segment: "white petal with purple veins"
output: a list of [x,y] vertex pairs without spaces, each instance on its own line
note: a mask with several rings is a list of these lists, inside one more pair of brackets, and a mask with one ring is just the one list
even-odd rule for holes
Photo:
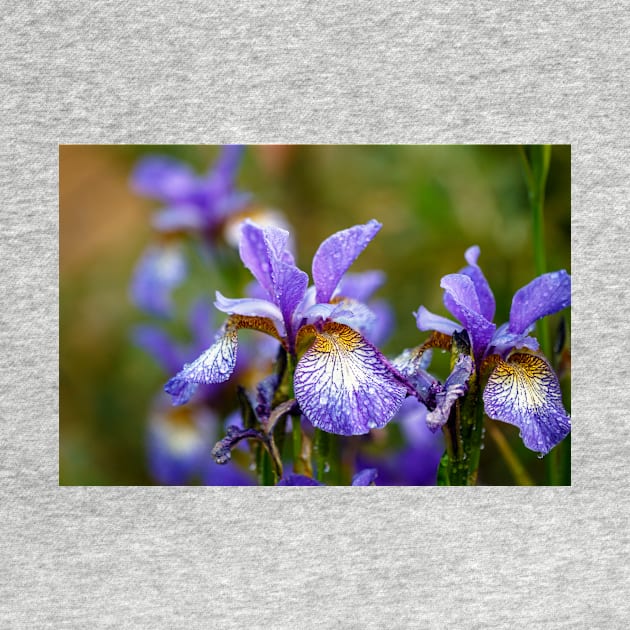
[[348,435],[366,434],[370,429],[384,427],[399,409],[406,395],[407,389],[396,378],[380,353],[357,332],[349,327],[339,323],[327,323],[317,335],[313,344],[300,360],[295,371],[294,386],[296,398],[303,413],[315,427],[335,434]]

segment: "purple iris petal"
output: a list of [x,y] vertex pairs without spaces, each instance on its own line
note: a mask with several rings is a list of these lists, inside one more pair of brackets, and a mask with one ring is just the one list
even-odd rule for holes
[[505,357],[512,349],[527,348],[534,351],[539,349],[538,341],[534,338],[529,336],[525,333],[519,333],[517,334],[509,332],[509,324],[506,323],[501,325],[496,331],[489,345],[488,352],[495,353]]
[[163,247],[151,246],[145,252],[136,266],[130,289],[131,296],[136,306],[152,314],[165,317],[170,315],[172,308],[171,292],[184,281],[187,271],[185,259],[180,249],[175,247]]
[[227,298],[217,291],[216,296],[215,307],[222,312],[229,314],[235,314],[247,316],[268,318],[273,321],[281,337],[286,335],[282,314],[279,308],[274,304],[267,300],[254,298],[245,298],[235,299]]
[[445,381],[443,390],[436,395],[436,408],[428,413],[426,419],[427,425],[431,431],[436,431],[444,425],[447,421],[452,407],[456,400],[466,394],[468,381],[473,371],[473,363],[471,357],[467,355],[460,354],[451,373]]
[[352,486],[366,486],[375,485],[375,481],[378,476],[378,471],[374,468],[369,468],[361,471],[355,474],[352,479]]
[[173,397],[173,405],[183,404],[186,400],[182,401],[185,383],[200,384],[209,384],[225,382],[235,369],[238,344],[237,329],[227,323],[219,333],[213,345],[194,361],[185,365],[176,376],[169,380],[163,389]]
[[434,330],[447,335],[452,335],[455,331],[459,332],[464,329],[461,324],[444,317],[435,314],[431,312],[423,306],[420,306],[415,316],[418,329],[422,331]]
[[483,273],[477,263],[478,258],[480,254],[480,248],[477,246],[472,246],[466,252],[464,256],[469,265],[459,272],[470,277],[474,285],[479,304],[479,311],[487,321],[492,321],[494,317],[496,305],[493,293]]
[[198,187],[198,179],[194,172],[185,164],[172,158],[157,156],[150,156],[141,160],[135,168],[132,177],[132,187],[139,194],[160,200],[166,203],[174,203],[191,200],[196,195]]
[[262,286],[266,289],[269,299],[280,308],[287,328],[291,328],[293,314],[304,297],[308,283],[308,276],[295,266],[293,257],[289,249],[289,232],[272,226],[262,228],[251,221],[247,220],[242,223],[241,236],[239,248],[242,261]]
[[510,332],[517,333],[525,332],[533,323],[544,316],[552,314],[570,306],[571,300],[571,276],[564,270],[541,275],[528,284],[517,291],[513,298],[510,314]]
[[362,252],[382,226],[378,221],[372,220],[366,224],[355,226],[332,235],[323,242],[318,249],[313,259],[312,266],[312,275],[317,291],[317,302],[324,303],[329,302],[343,275],[358,256]]
[[381,354],[358,333],[347,326],[328,322],[317,335],[313,344],[298,362],[294,377],[295,396],[304,415],[316,427],[335,434],[348,435],[366,434],[370,429],[384,427],[398,410],[407,393],[407,388],[400,383]]
[[309,477],[299,474],[291,473],[280,480],[277,484],[277,486],[323,486],[323,484]]
[[480,312],[480,306],[475,287],[471,278],[463,274],[450,274],[442,278],[441,285],[445,290],[443,300],[446,307],[463,325],[468,332],[472,342],[474,352],[476,356],[483,354],[489,343],[496,328],[495,324],[485,318]]
[[571,428],[570,420],[563,407],[559,383],[556,375],[544,359],[532,354],[519,353],[511,356],[508,362],[500,362],[491,375],[485,388],[483,396],[486,414],[491,418],[515,425],[520,429],[522,439],[527,448],[545,454],[566,437]]
[[167,373],[172,373],[178,370],[183,361],[182,352],[172,340],[166,332],[154,326],[148,325],[141,325],[134,328],[132,335],[134,343],[153,357]]
[[[241,237],[239,245],[239,249],[241,260],[267,292],[270,299],[274,301],[274,284],[272,275],[273,261],[279,259],[283,251],[288,251],[289,233],[284,230],[270,226],[262,228],[250,220],[245,220],[241,226]],[[292,262],[290,259],[284,262]]]
[[370,299],[373,293],[385,283],[385,276],[384,272],[377,270],[372,270],[360,273],[346,273],[339,283],[338,288],[336,293],[342,296],[364,302]]
[[196,392],[200,384],[175,376],[168,381],[164,387],[164,391],[171,396],[172,404],[174,406],[180,406],[189,402]]

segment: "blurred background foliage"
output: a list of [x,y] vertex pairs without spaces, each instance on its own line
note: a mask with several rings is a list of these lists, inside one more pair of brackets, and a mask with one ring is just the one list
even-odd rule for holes
[[[351,270],[383,269],[389,278],[377,295],[388,299],[395,311],[396,326],[383,351],[391,356],[420,343],[428,335],[417,330],[412,313],[421,304],[445,316],[439,278],[464,266],[464,250],[474,243],[481,247],[480,262],[498,301],[496,323],[507,321],[513,292],[534,278],[531,218],[518,146],[249,146],[237,181],[240,189],[251,192],[260,205],[281,210],[293,227],[299,266],[310,272],[310,261],[320,242],[334,232],[376,217],[384,226]],[[107,484],[130,485],[153,483],[147,471],[145,447],[146,419],[153,400],[166,378],[154,361],[130,342],[130,330],[134,324],[152,321],[130,303],[128,289],[131,275],[141,253],[152,239],[151,217],[158,204],[133,194],[128,181],[136,160],[147,154],[169,155],[185,161],[202,174],[214,162],[218,149],[213,146],[67,146],[60,146],[60,484],[81,485]],[[570,268],[570,146],[553,146],[545,206],[545,235],[549,270]],[[223,273],[197,255],[188,281],[174,293],[183,316],[193,296],[201,292],[213,298],[216,288],[235,298]],[[513,478],[488,435],[478,478],[481,484],[514,484]],[[545,483],[545,464],[522,445],[514,426],[496,423],[537,483]],[[570,409],[570,378],[563,378],[566,408]],[[227,252],[227,262],[241,268],[236,252]],[[556,331],[565,313],[551,317],[551,330]],[[446,362],[437,358],[437,376],[445,376]],[[241,269],[240,283],[249,280],[248,271]],[[571,446],[564,443],[565,459]]]

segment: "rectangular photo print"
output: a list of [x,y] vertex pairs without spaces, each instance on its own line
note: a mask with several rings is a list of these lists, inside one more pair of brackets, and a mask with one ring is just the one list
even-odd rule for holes
[[571,485],[570,411],[571,391],[571,253],[570,146],[564,145],[224,145],[62,145],[59,149],[60,271],[60,392],[59,485],[358,486],[493,485]]

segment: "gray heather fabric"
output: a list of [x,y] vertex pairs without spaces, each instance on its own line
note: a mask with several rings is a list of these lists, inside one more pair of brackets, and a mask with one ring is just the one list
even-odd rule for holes
[[[295,628],[625,628],[628,624],[628,493],[624,490],[628,464],[627,323],[628,102],[628,2],[532,2],[526,10],[513,3],[445,3],[227,2],[40,2],[3,4],[0,42],[2,90],[1,186],[2,342],[0,580],[0,627],[7,628]],[[58,488],[58,296],[57,159],[59,143],[222,142],[230,141],[440,143],[548,142],[573,144],[573,353],[573,488],[379,489]]]

